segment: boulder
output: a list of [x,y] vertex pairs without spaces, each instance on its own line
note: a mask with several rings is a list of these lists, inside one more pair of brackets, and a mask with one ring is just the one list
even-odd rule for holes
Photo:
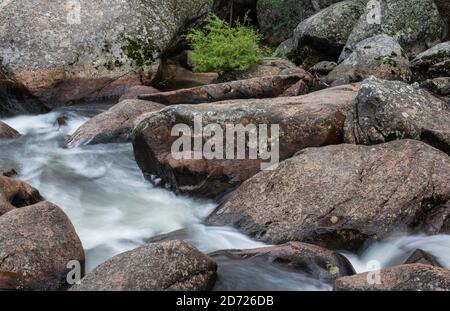
[[364,273],[337,279],[334,284],[334,291],[450,291],[450,270],[433,266],[420,264],[408,264],[384,269],[379,272],[379,281],[374,274],[375,272]]
[[105,112],[95,116],[78,128],[74,134],[69,137],[66,143],[68,147],[76,147],[81,145],[115,143],[126,142],[130,141],[132,131],[134,127],[134,123],[137,118],[146,113],[157,111],[165,107],[164,105],[152,102],[140,100],[134,100],[125,100],[117,104]]
[[450,110],[445,102],[435,97],[417,85],[410,85],[397,81],[386,81],[375,78],[371,78],[364,81],[355,101],[352,113],[347,120],[345,138],[347,142],[367,145],[407,138],[421,140],[430,144],[450,155]]
[[423,87],[429,90],[430,92],[439,97],[447,97],[448,100],[450,100],[450,77],[438,77],[440,78],[428,79],[426,80],[421,83],[421,87]]
[[433,0],[378,0],[379,6],[366,6],[365,10],[353,29],[343,50],[339,59],[340,62],[347,58],[354,50],[355,46],[361,41],[379,34],[386,34],[396,39],[408,55],[414,55],[423,51],[441,41],[446,35],[446,26],[439,13]]
[[82,279],[80,284],[75,285],[69,290],[74,291],[205,291],[213,288],[216,278],[216,271],[217,267],[214,261],[189,244],[177,240],[146,245],[125,253],[120,254],[110,259],[96,268]]
[[289,38],[281,43],[280,44],[275,51],[273,55],[274,57],[286,59],[295,59],[295,51],[294,42],[293,38]]
[[69,262],[75,260],[84,266],[84,252],[80,241],[71,222],[62,210],[49,202],[41,202],[34,205],[23,207],[9,212],[0,217],[0,290],[55,290],[67,286],[67,275],[70,270],[67,266]]
[[417,249],[410,255],[404,263],[405,264],[423,264],[430,265],[438,267],[441,267],[436,257],[420,249]]
[[394,232],[412,230],[423,223],[435,207],[447,201],[450,196],[450,158],[440,151],[421,142],[412,140],[402,140],[374,146],[348,145],[344,144],[319,148],[309,148],[299,152],[296,156],[281,163],[277,170],[261,172],[245,182],[223,203],[208,217],[207,224],[233,226],[247,235],[266,242],[277,244],[289,241],[300,241],[315,244],[331,249],[343,249],[352,250],[359,249],[364,242],[380,239]]
[[20,137],[20,135],[17,131],[6,124],[0,121],[0,139],[11,139],[15,138]]
[[303,21],[295,28],[293,36],[296,62],[303,63],[303,66],[309,67],[318,61],[325,60],[337,60],[354,26],[364,11],[364,5],[363,1],[355,0],[349,0],[336,3],[332,5]]
[[287,0],[276,1],[268,0],[259,0],[256,7],[259,25],[266,42],[270,45],[276,46],[288,38],[292,35],[292,30],[302,21],[306,19],[322,9],[334,3],[339,2],[339,0],[323,0],[319,1],[309,0],[299,0],[295,1]]
[[219,77],[218,82],[227,82],[232,81],[241,80],[271,76],[291,74],[298,73],[303,74],[304,70],[298,67],[290,61],[282,58],[276,57],[265,57],[260,64],[246,71],[242,71],[227,73]]
[[43,199],[37,190],[29,185],[21,181],[7,177],[3,174],[9,172],[7,171],[0,174],[0,216],[12,210],[26,206],[35,204],[42,201]]
[[2,66],[0,60],[0,117],[9,117],[18,114],[43,113],[48,111],[48,108],[40,101],[32,95],[25,86],[10,76]]
[[447,39],[450,39],[450,2],[447,0],[434,0],[437,6],[442,18],[446,21],[447,25]]
[[191,1],[173,0],[127,1],[118,0],[104,1],[64,1],[26,0],[24,1],[6,1],[0,12],[0,57],[17,79],[30,89],[32,93],[54,106],[66,103],[81,102],[86,97],[89,101],[101,99],[99,96],[113,97],[117,100],[129,86],[140,84],[140,71],[148,69],[152,61],[167,50],[174,38],[190,24],[212,10],[213,0],[195,0]]
[[150,86],[138,85],[134,86],[127,89],[124,94],[120,97],[119,102],[126,100],[133,99],[139,99],[139,96],[145,94],[150,94],[159,92],[160,91]]
[[326,79],[329,84],[345,84],[353,82],[361,81],[371,76],[389,80],[398,80],[409,81],[411,78],[411,71],[409,61],[402,49],[395,39],[384,34],[363,40],[356,45],[352,53],[331,72]]
[[436,78],[442,76],[449,75],[450,71],[450,41],[443,43],[437,45],[418,55],[413,59],[411,63],[412,69],[415,75],[415,78],[419,80],[429,78]]
[[326,61],[322,61],[317,63],[316,64],[308,70],[312,73],[314,73],[320,75],[326,75],[336,68],[337,64],[334,62]]
[[312,84],[313,80],[311,75],[305,71],[289,75],[269,76],[257,78],[207,85],[198,87],[167,92],[148,94],[139,96],[140,99],[148,100],[166,105],[211,103],[219,101],[235,99],[268,98],[281,96],[293,85],[301,81],[303,82],[304,87],[300,94],[295,94],[292,96],[302,95],[306,94]]
[[225,250],[215,252],[209,255],[215,260],[220,257],[226,257],[231,260],[236,261],[237,265],[240,261],[255,262],[260,262],[292,271],[306,274],[311,277],[325,282],[329,282],[343,276],[353,275],[355,273],[353,267],[345,257],[340,254],[314,245],[297,242],[291,242],[281,245],[248,250]]
[[[172,145],[180,138],[171,135],[174,126],[181,123],[192,129],[190,134],[185,132],[185,137],[193,135],[194,116],[202,117],[203,126],[210,124],[218,124],[225,135],[227,127],[231,125],[264,127],[271,131],[270,125],[279,125],[279,156],[281,160],[290,157],[298,151],[307,147],[341,143],[343,138],[343,124],[360,85],[348,85],[315,92],[302,96],[267,99],[237,100],[195,105],[179,105],[171,106],[151,115],[141,117],[133,132],[133,145],[136,160],[147,179],[154,180],[155,176],[161,179],[165,186],[181,193],[200,196],[214,197],[238,185],[261,170],[262,165],[270,165],[266,161],[275,159],[253,159],[246,155],[244,159],[235,159],[236,155],[231,159],[215,157],[196,159],[187,157],[179,158],[172,153]],[[211,137],[205,134],[202,138],[203,143]],[[226,143],[236,145],[235,141],[231,140]],[[277,143],[275,136],[272,144]],[[245,139],[246,146],[249,141]]]

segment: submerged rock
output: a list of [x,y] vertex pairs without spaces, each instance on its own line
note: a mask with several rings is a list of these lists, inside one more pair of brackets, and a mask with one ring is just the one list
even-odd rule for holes
[[421,142],[412,140],[402,140],[374,146],[340,145],[305,149],[292,158],[281,163],[276,171],[262,172],[243,183],[207,220],[208,224],[233,226],[242,232],[265,242],[278,244],[290,241],[299,241],[311,243],[334,249],[357,249],[367,240],[379,239],[395,231],[412,230],[424,223],[434,209],[450,198],[450,158],[444,153]]
[[283,96],[288,89],[295,84],[302,81],[305,87],[300,94],[293,94],[293,96],[302,95],[306,94],[312,84],[313,80],[312,76],[304,70],[300,72],[290,75],[280,75],[249,79],[202,86],[198,87],[167,92],[148,94],[139,96],[140,99],[148,100],[166,105],[187,104],[193,104],[208,103],[226,100],[237,99],[264,98]]
[[421,140],[445,152],[450,155],[450,110],[444,101],[440,100],[418,86],[395,81],[387,81],[374,78],[370,78],[363,82],[355,101],[352,113],[346,123],[346,142],[368,145],[406,138]]
[[[151,180],[156,176],[160,178],[166,186],[178,192],[192,195],[214,197],[238,185],[261,170],[262,164],[276,159],[272,157],[264,159],[250,159],[247,153],[244,159],[237,159],[235,154],[230,158],[225,157],[225,145],[222,152],[218,148],[218,157],[196,159],[187,157],[180,159],[172,153],[173,144],[180,138],[171,135],[174,126],[181,123],[192,129],[194,125],[194,116],[201,117],[203,125],[218,124],[225,138],[228,126],[264,126],[270,135],[272,124],[279,125],[279,156],[281,160],[290,157],[303,148],[341,143],[343,139],[343,124],[360,85],[348,85],[311,93],[303,96],[265,99],[237,100],[195,105],[177,105],[168,107],[156,113],[141,118],[133,133],[133,144],[136,161],[147,178]],[[201,147],[214,135],[205,133]],[[235,144],[236,140],[232,138],[227,144]],[[188,137],[196,134],[192,132],[184,134]],[[275,139],[269,143],[275,144]],[[271,153],[276,157],[275,151]],[[246,146],[250,143],[246,140]]]
[[294,59],[307,67],[310,64],[322,60],[337,59],[346,43],[349,36],[354,26],[364,11],[364,5],[363,1],[356,0],[349,0],[336,3],[303,21],[296,27],[293,35],[295,55]]
[[432,255],[420,249],[417,249],[410,255],[404,263],[405,264],[423,264],[430,265],[438,267],[442,267],[441,266],[436,258]]
[[200,252],[192,246],[182,241],[170,241],[161,243],[149,244],[118,255],[110,259],[96,268],[82,279],[80,284],[75,285],[69,290],[76,291],[204,291],[212,289],[215,283],[217,266],[213,260]]
[[6,124],[0,121],[0,139],[11,139],[15,138],[20,137],[20,133]]
[[351,275],[355,273],[353,268],[349,261],[343,256],[338,253],[313,245],[299,242],[291,242],[281,245],[248,250],[225,250],[215,252],[209,255],[215,260],[220,257],[225,257],[239,264],[240,261],[254,262],[258,262],[289,270],[295,272],[303,273],[311,277],[324,282],[329,282],[339,277]]
[[196,21],[212,10],[213,0],[194,0],[190,1],[172,0],[128,1],[117,0],[103,1],[63,1],[26,0],[22,1],[8,1],[0,10],[0,19],[2,23],[0,30],[0,56],[4,65],[8,67],[19,81],[25,84],[33,93],[52,105],[84,101],[85,97],[101,99],[96,93],[104,93],[100,96],[114,96],[117,100],[126,88],[139,83],[139,72],[142,68],[147,69],[152,61],[167,50],[174,38],[189,24]]
[[343,84],[360,81],[373,75],[378,78],[390,80],[398,80],[409,81],[412,75],[409,61],[401,47],[392,37],[382,34],[363,40],[356,45],[352,53],[329,74],[326,79],[328,83]]
[[18,180],[7,177],[3,174],[9,175],[10,169],[5,172],[1,172],[0,179],[0,216],[12,210],[26,206],[35,204],[43,200],[38,190],[32,187],[26,183]]
[[134,123],[137,118],[144,114],[160,110],[166,106],[152,102],[140,100],[124,100],[111,108],[105,112],[94,117],[81,126],[66,142],[68,147],[76,147],[81,145],[115,143],[130,141],[132,131],[134,127]]
[[374,272],[364,273],[337,279],[334,284],[334,291],[450,291],[450,270],[433,266],[420,264],[407,264],[381,270],[378,279],[375,278]]
[[361,41],[367,38],[380,34],[385,34],[396,39],[404,50],[409,54],[417,54],[425,50],[429,47],[439,42],[446,36],[446,26],[441,17],[433,0],[379,0],[380,6],[380,10],[373,6],[366,6],[365,11],[361,16],[351,33],[339,60],[340,62],[347,58],[354,50],[355,46]]
[[33,205],[19,208],[11,211],[0,217],[0,290],[57,290],[67,285],[67,274],[71,270],[67,267],[70,261],[77,260],[83,268],[85,259],[83,248],[71,222],[62,210],[49,202],[41,202]]
[[418,55],[411,63],[413,72],[418,80],[423,79],[430,78],[434,78],[442,76],[450,75],[450,41],[443,43],[437,45]]

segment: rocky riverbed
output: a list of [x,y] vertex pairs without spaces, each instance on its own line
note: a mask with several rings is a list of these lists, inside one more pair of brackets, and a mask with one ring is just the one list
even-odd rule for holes
[[[37,11],[12,0],[0,8],[1,21],[15,18],[18,22],[0,30],[0,290],[337,290],[450,290],[450,72],[449,11],[445,1],[380,0],[383,14],[377,24],[367,21],[373,9],[363,0],[331,1],[300,1],[287,11],[272,1],[237,1],[230,7],[222,1],[189,1],[171,11],[180,1],[153,1],[146,7],[133,2],[113,1],[107,7],[89,0],[81,13],[86,22],[75,34],[72,22],[60,14],[61,1],[45,2]],[[273,57],[267,57],[248,71],[223,74],[194,72],[181,33],[202,23],[211,11],[234,22],[248,10],[264,36],[264,43],[278,47]],[[262,171],[266,158],[175,157],[173,129],[180,124],[190,129],[187,140],[202,145],[208,139],[194,131],[199,117],[201,126],[214,125],[214,134],[227,132],[230,125],[277,125],[278,137],[270,136],[271,150],[277,161]],[[57,19],[44,22],[39,10],[53,12]],[[244,137],[244,149],[250,153],[252,148],[251,133]]]

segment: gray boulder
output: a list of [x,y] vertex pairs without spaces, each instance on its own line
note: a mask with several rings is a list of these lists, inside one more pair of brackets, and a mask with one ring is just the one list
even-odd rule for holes
[[374,78],[369,78],[363,82],[355,101],[352,112],[346,122],[346,142],[369,145],[386,142],[396,139],[403,139],[407,138],[421,140],[445,152],[450,155],[450,110],[445,102],[435,97],[425,90],[421,89],[418,85],[410,85],[397,81],[387,81]]
[[153,102],[135,99],[131,99],[122,101],[106,111],[94,117],[85,123],[72,134],[66,142],[68,147],[76,147],[81,145],[114,143],[127,142],[131,140],[131,134],[134,127],[134,123],[137,118],[144,114],[160,110],[166,106]]
[[409,61],[401,47],[394,38],[382,34],[363,40],[356,45],[352,53],[331,72],[327,77],[327,83],[344,84],[360,81],[373,75],[381,79],[410,81],[411,77],[411,71]]
[[379,0],[381,12],[373,9],[373,6],[366,6],[365,11],[353,29],[343,50],[339,60],[340,62],[347,58],[354,50],[355,46],[361,41],[367,38],[380,34],[386,34],[396,39],[409,56],[409,54],[417,54],[425,50],[429,47],[439,42],[446,36],[446,27],[433,0]]
[[74,291],[204,291],[212,289],[215,283],[217,266],[213,260],[200,252],[192,246],[184,242],[176,240],[146,245],[118,255],[110,259],[96,268],[82,279],[80,284],[75,285],[69,290]]
[[344,144],[319,148],[306,149],[280,164],[277,170],[268,172],[261,172],[242,184],[207,220],[208,224],[233,226],[242,232],[265,242],[276,244],[292,241],[300,241],[314,244],[333,249],[358,249],[366,241],[372,241],[398,231],[414,230],[426,221],[432,211],[450,198],[450,158],[444,153],[421,142],[410,140],[402,140],[374,146],[348,145]]
[[62,210],[49,202],[41,202],[34,205],[14,209],[0,217],[0,290],[56,290],[67,286],[67,276],[70,270],[67,265],[74,260],[79,262],[82,269],[84,265],[84,253],[82,245],[71,222]]
[[[117,100],[126,88],[140,80],[136,72],[145,67],[167,49],[175,37],[190,23],[210,12],[214,0],[194,0],[190,1],[178,0],[138,0],[128,1],[116,0],[106,1],[27,0],[23,1],[5,1],[0,11],[0,57],[16,78],[42,99],[59,99],[59,93],[63,95],[64,101],[58,101],[59,104],[81,100],[98,92],[104,92],[105,87],[111,87],[107,93],[101,96],[114,95]],[[56,87],[57,93],[51,90]]]
[[429,78],[434,78],[444,76],[448,76],[450,73],[450,41],[448,42],[442,43],[435,46],[420,54],[415,58],[411,61],[412,69],[415,75],[415,78],[418,80]]
[[299,23],[324,8],[334,3],[339,2],[339,0],[299,0],[295,1],[287,0],[276,1],[268,0],[259,0],[256,7],[259,25],[266,41],[271,45],[277,46],[278,44],[292,36],[292,32]]
[[295,60],[307,67],[321,60],[336,60],[341,52],[354,26],[364,11],[364,1],[350,0],[334,4],[303,21],[296,27],[293,35],[295,54]]

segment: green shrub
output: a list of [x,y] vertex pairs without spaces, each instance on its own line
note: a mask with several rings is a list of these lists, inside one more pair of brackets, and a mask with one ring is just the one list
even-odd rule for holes
[[213,71],[217,72],[221,75],[228,72],[239,71],[244,71],[254,66],[262,61],[262,53],[259,46],[261,36],[258,31],[253,28],[246,26],[246,22],[242,23],[237,23],[235,27],[230,27],[227,22],[214,15],[210,15],[207,19],[206,25],[201,30],[192,30],[187,38],[191,45],[193,51],[191,55],[194,71],[200,72]]

